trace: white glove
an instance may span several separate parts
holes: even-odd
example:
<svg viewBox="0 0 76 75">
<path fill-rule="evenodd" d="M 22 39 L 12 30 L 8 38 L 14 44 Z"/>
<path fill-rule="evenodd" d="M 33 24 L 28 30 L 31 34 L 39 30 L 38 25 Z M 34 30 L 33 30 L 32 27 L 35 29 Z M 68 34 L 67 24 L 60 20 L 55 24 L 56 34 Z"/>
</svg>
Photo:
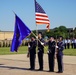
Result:
<svg viewBox="0 0 76 75">
<path fill-rule="evenodd" d="M 30 45 L 28 45 L 28 48 L 30 48 Z"/>
<path fill-rule="evenodd" d="M 49 51 L 46 52 L 49 53 Z"/>
<path fill-rule="evenodd" d="M 55 47 L 58 48 L 58 46 Z"/>
<path fill-rule="evenodd" d="M 41 42 L 41 45 L 43 45 L 45 44 Z"/>
<path fill-rule="evenodd" d="M 39 53 L 39 50 L 36 52 Z"/>
<path fill-rule="evenodd" d="M 38 39 L 38 36 L 36 36 L 36 39 Z"/>
</svg>

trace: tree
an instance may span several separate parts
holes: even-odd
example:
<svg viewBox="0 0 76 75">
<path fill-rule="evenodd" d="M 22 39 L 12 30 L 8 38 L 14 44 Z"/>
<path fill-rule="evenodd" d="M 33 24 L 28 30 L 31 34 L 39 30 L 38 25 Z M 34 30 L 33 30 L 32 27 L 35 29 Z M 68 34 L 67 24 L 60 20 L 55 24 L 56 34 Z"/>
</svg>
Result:
<svg viewBox="0 0 76 75">
<path fill-rule="evenodd" d="M 76 39 L 76 28 L 75 26 L 74 32 L 74 36 Z"/>
<path fill-rule="evenodd" d="M 66 38 L 68 33 L 67 32 L 67 28 L 64 26 L 60 26 L 59 28 L 60 36 L 64 36 L 62 37 Z"/>
<path fill-rule="evenodd" d="M 60 32 L 58 27 L 54 28 L 54 36 L 56 39 L 59 35 L 60 37 Z"/>
<path fill-rule="evenodd" d="M 45 30 L 44 36 L 47 36 L 49 39 L 50 36 L 54 36 L 54 31 L 52 30 L 48 32 L 46 31 Z"/>
<path fill-rule="evenodd" d="M 59 26 L 59 31 L 62 32 L 67 32 L 67 28 L 64 26 Z"/>
</svg>

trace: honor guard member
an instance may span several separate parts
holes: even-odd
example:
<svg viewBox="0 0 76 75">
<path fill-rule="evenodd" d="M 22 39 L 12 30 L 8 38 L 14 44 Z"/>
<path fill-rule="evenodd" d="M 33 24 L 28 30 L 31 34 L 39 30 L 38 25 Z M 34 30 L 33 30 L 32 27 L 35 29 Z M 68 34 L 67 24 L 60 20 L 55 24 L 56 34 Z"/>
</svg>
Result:
<svg viewBox="0 0 76 75">
<path fill-rule="evenodd" d="M 28 43 L 28 48 L 29 52 L 28 50 L 28 55 L 27 55 L 30 59 L 30 69 L 28 70 L 34 70 L 35 68 L 35 63 L 36 51 L 36 41 L 34 37 L 31 37 L 31 42 Z"/>
<path fill-rule="evenodd" d="M 59 40 L 56 47 L 57 49 L 57 56 L 58 68 L 58 72 L 56 73 L 63 73 L 63 52 L 64 48 L 63 39 L 61 35 L 58 40 Z"/>
<path fill-rule="evenodd" d="M 42 33 L 40 31 L 38 34 L 38 39 L 41 41 L 38 41 L 38 57 L 39 65 L 39 69 L 38 70 L 42 71 L 43 69 L 43 60 L 44 48 L 44 41 L 42 37 Z"/>
<path fill-rule="evenodd" d="M 51 36 L 48 42 L 48 56 L 49 68 L 49 72 L 54 72 L 54 62 L 55 50 L 56 44 L 54 40 L 54 37 Z"/>
</svg>

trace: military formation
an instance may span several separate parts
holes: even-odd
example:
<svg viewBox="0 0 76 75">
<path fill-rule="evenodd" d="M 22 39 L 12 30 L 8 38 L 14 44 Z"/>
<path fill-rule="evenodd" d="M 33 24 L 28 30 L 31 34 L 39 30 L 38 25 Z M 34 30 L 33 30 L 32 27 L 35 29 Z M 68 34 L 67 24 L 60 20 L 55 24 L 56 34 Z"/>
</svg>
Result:
<svg viewBox="0 0 76 75">
<path fill-rule="evenodd" d="M 37 40 L 33 37 L 31 37 L 31 40 L 28 44 L 28 52 L 27 57 L 29 57 L 30 61 L 30 69 L 28 70 L 35 70 L 35 63 L 36 53 L 36 49 L 37 47 L 37 51 L 38 59 L 39 67 L 38 71 L 43 71 L 44 67 L 43 62 L 44 64 L 43 56 L 44 58 L 44 46 L 47 45 L 48 47 L 47 53 L 48 55 L 48 60 L 49 68 L 49 72 L 54 72 L 55 58 L 57 59 L 58 68 L 58 72 L 56 73 L 63 73 L 63 52 L 64 48 L 63 37 L 61 36 L 57 39 L 59 40 L 55 40 L 53 36 L 50 37 L 48 42 L 46 44 L 43 38 L 42 37 L 42 33 L 40 33 L 42 32 L 38 33 L 38 37 Z"/>
<path fill-rule="evenodd" d="M 71 49 L 69 48 L 76 49 L 76 38 L 67 38 L 63 40 L 65 48 L 66 49 Z"/>
</svg>

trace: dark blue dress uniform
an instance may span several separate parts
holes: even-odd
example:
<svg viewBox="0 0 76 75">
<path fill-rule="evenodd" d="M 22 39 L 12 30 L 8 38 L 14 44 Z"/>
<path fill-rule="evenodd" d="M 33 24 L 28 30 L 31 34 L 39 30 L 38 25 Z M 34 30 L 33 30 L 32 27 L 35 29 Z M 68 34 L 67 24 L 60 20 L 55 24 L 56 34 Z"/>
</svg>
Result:
<svg viewBox="0 0 76 75">
<path fill-rule="evenodd" d="M 62 41 L 57 43 L 58 49 L 57 48 L 58 52 L 57 50 L 57 56 L 58 68 L 58 72 L 61 72 L 62 74 L 63 70 L 63 55 L 64 45 Z"/>
<path fill-rule="evenodd" d="M 55 41 L 49 41 L 48 44 L 48 57 L 49 67 L 49 71 L 54 72 L 54 61 L 55 49 L 55 43 L 56 45 Z"/>
<path fill-rule="evenodd" d="M 39 66 L 39 70 L 43 70 L 43 57 L 44 51 L 44 47 L 38 40 L 38 56 Z M 44 41 L 41 37 L 41 39 L 39 39 L 43 44 L 44 42 Z"/>
<path fill-rule="evenodd" d="M 34 41 L 36 40 L 32 41 L 29 43 L 30 47 L 29 48 L 30 60 L 30 69 L 35 69 L 35 63 L 36 51 L 36 41 Z"/>
</svg>

